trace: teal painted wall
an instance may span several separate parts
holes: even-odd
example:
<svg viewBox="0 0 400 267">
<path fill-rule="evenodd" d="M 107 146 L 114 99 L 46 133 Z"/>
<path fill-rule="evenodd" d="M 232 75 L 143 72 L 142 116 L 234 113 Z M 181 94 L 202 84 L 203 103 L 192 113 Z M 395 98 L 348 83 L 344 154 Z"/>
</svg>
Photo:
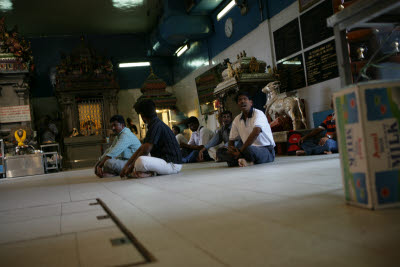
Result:
<svg viewBox="0 0 400 267">
<path fill-rule="evenodd" d="M 151 61 L 154 72 L 160 77 L 166 81 L 169 86 L 173 83 L 172 68 L 172 60 L 169 58 L 149 58 L 146 56 L 147 52 L 147 40 L 145 35 L 128 35 L 90 35 L 86 36 L 87 41 L 98 53 L 111 59 L 121 89 L 140 88 L 151 70 L 147 67 L 118 69 L 118 63 L 134 61 Z M 50 72 L 60 63 L 61 57 L 61 53 L 68 54 L 74 49 L 79 46 L 80 40 L 80 36 L 60 36 L 58 37 L 46 37 L 30 38 L 34 58 L 35 68 L 32 78 L 31 92 L 33 97 L 49 97 L 55 95 L 50 80 Z"/>
<path fill-rule="evenodd" d="M 177 82 L 199 67 L 193 62 L 203 62 L 208 59 L 211 59 L 242 38 L 257 27 L 265 20 L 274 16 L 297 0 L 261 0 L 261 9 L 259 0 L 248 0 L 248 13 L 243 16 L 240 13 L 240 9 L 236 6 L 232 9 L 219 21 L 215 17 L 229 1 L 227 0 L 211 14 L 215 31 L 208 39 L 204 40 L 196 41 L 196 48 L 192 49 L 192 48 L 179 58 L 175 58 L 174 63 L 174 82 Z M 228 39 L 225 35 L 225 22 L 230 16 L 233 20 L 234 24 L 234 28 L 232 36 Z"/>
</svg>

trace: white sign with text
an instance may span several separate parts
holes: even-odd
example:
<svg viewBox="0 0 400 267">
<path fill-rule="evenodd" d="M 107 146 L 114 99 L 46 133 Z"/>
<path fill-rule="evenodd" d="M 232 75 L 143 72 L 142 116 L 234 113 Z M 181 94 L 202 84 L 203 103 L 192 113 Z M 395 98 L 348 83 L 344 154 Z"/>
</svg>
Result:
<svg viewBox="0 0 400 267">
<path fill-rule="evenodd" d="M 9 123 L 16 122 L 31 121 L 30 109 L 30 105 L 21 105 L 17 106 L 0 107 L 0 123 Z"/>
</svg>

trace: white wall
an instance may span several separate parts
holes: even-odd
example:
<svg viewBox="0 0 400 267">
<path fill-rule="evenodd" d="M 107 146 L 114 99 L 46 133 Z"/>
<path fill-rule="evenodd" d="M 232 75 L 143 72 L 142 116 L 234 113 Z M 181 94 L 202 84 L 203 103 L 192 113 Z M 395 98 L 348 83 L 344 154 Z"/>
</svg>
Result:
<svg viewBox="0 0 400 267">
<path fill-rule="evenodd" d="M 269 65 L 275 66 L 276 62 L 274 56 L 274 52 L 272 32 L 278 29 L 299 16 L 298 2 L 294 3 L 269 20 L 263 22 L 255 29 L 238 41 L 220 53 L 212 59 L 211 65 L 204 66 L 199 68 L 174 85 L 173 89 L 178 99 L 178 108 L 188 116 L 199 116 L 199 107 L 196 87 L 195 78 L 216 64 L 223 62 L 224 59 L 229 58 L 232 63 L 236 61 L 236 55 L 245 50 L 248 56 L 254 56 L 259 60 L 263 60 Z M 300 98 L 304 98 L 306 102 L 306 108 L 307 120 L 309 127 L 313 127 L 312 113 L 330 109 L 330 97 L 332 92 L 340 88 L 340 81 L 338 77 L 324 82 L 302 88 L 297 90 L 297 94 Z M 210 129 L 215 130 L 217 126 L 215 117 L 209 116 L 210 122 L 206 123 L 203 116 L 200 116 L 203 125 L 207 125 Z M 308 48 L 309 49 L 319 45 L 319 43 Z"/>
</svg>

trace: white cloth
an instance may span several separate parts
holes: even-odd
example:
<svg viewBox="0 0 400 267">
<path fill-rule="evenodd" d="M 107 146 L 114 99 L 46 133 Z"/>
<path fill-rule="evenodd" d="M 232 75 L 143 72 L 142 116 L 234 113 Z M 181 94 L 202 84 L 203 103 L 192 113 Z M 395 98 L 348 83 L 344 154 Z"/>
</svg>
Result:
<svg viewBox="0 0 400 267">
<path fill-rule="evenodd" d="M 179 173 L 182 168 L 182 164 L 168 163 L 164 160 L 156 157 L 143 156 L 140 156 L 135 162 L 134 169 L 135 171 L 144 172 L 154 172 L 157 174 L 161 175 L 174 174 Z"/>
<path fill-rule="evenodd" d="M 184 135 L 180 133 L 175 136 L 177 141 L 179 145 L 183 143 L 186 144 L 188 143 L 188 140 L 183 136 Z"/>
<path fill-rule="evenodd" d="M 255 127 L 261 128 L 261 132 L 257 138 L 252 145 L 255 146 L 267 146 L 271 145 L 275 146 L 275 144 L 272 133 L 271 128 L 265 115 L 262 111 L 254 108 L 253 107 L 251 117 L 247 118 L 247 120 L 242 119 L 242 113 L 235 117 L 234 121 L 233 121 L 229 139 L 234 140 L 239 136 L 244 144 Z"/>
<path fill-rule="evenodd" d="M 198 130 L 194 132 L 193 131 L 191 137 L 188 143 L 190 145 L 197 145 L 195 146 L 205 145 L 211 140 L 214 135 L 214 132 L 209 129 L 205 127 L 199 126 Z"/>
<path fill-rule="evenodd" d="M 223 143 L 222 143 L 218 145 L 210 148 L 207 150 L 210 157 L 216 161 L 217 159 L 216 154 L 218 149 L 225 146 L 224 145 Z"/>
</svg>

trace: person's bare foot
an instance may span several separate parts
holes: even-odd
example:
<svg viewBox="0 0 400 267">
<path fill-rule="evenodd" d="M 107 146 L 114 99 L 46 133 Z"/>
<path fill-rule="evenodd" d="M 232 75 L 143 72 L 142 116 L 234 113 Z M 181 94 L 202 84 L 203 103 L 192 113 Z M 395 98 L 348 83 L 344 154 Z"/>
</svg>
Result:
<svg viewBox="0 0 400 267">
<path fill-rule="evenodd" d="M 152 176 L 156 175 L 155 174 L 154 172 L 144 172 L 134 171 L 131 176 L 133 178 L 144 178 Z"/>
<path fill-rule="evenodd" d="M 245 167 L 250 166 L 255 164 L 253 162 L 249 162 L 244 159 L 245 158 L 240 158 L 239 160 L 238 158 L 238 163 L 240 167 Z"/>
<path fill-rule="evenodd" d="M 333 153 L 330 151 L 324 151 L 324 154 L 328 154 L 326 155 L 331 154 Z"/>
<path fill-rule="evenodd" d="M 108 173 L 103 173 L 101 177 L 99 178 L 106 178 L 118 176 L 116 174 Z"/>
<path fill-rule="evenodd" d="M 303 150 L 297 150 L 296 152 L 296 156 L 302 156 L 306 155 L 305 151 Z"/>
</svg>

